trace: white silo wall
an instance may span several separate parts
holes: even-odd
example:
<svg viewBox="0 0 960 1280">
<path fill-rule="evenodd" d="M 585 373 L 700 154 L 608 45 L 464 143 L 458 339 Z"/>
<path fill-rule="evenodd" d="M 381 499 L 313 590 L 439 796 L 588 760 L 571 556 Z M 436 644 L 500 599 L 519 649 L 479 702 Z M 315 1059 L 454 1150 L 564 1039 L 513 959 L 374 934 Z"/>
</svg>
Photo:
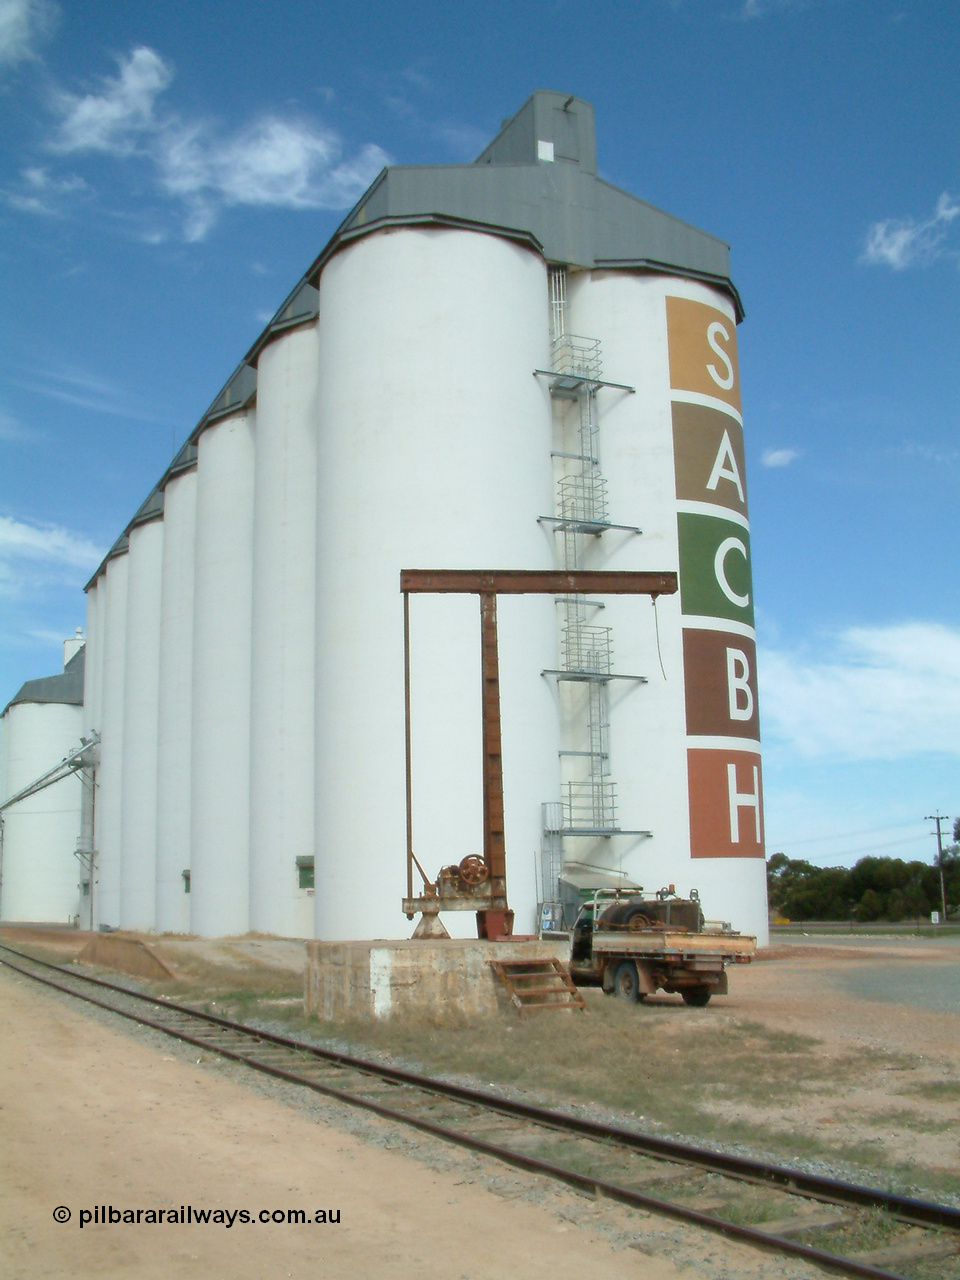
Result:
<svg viewBox="0 0 960 1280">
<path fill-rule="evenodd" d="M 399 910 L 406 883 L 401 571 L 405 568 L 554 568 L 553 540 L 536 519 L 553 513 L 549 392 L 532 370 L 548 366 L 547 274 L 541 257 L 504 239 L 461 230 L 403 229 L 369 236 L 330 259 L 321 276 L 318 484 L 316 936 L 331 939 L 405 936 L 412 927 Z M 482 839 L 479 614 L 477 597 L 411 596 L 414 850 L 429 874 L 480 849 Z M 558 793 L 558 727 L 553 687 L 539 673 L 557 663 L 556 605 L 547 597 L 500 598 L 500 645 L 508 892 L 519 933 L 534 929 L 536 904 L 534 857 L 540 843 L 541 802 Z M 473 914 L 444 915 L 451 933 L 476 934 Z"/>
<path fill-rule="evenodd" d="M 125 551 L 109 560 L 99 590 L 105 585 L 106 606 L 104 624 L 100 762 L 97 772 L 97 794 L 95 840 L 97 852 L 97 871 L 94 887 L 94 920 L 96 925 L 104 924 L 119 928 L 124 708 L 128 569 L 128 555 Z"/>
<path fill-rule="evenodd" d="M 99 579 L 88 590 L 86 596 L 86 640 L 84 666 L 83 722 L 83 735 L 88 738 L 96 726 L 94 711 L 97 699 L 97 680 L 100 672 L 99 651 L 102 641 L 102 634 L 100 622 L 99 591 Z"/>
<path fill-rule="evenodd" d="M 121 824 L 120 923 L 123 928 L 150 931 L 156 927 L 156 839 L 161 577 L 164 539 L 164 520 L 156 519 L 132 529 L 129 536 L 124 711 L 123 803 Z"/>
<path fill-rule="evenodd" d="M 191 931 L 206 936 L 245 933 L 249 927 L 249 829 L 250 663 L 254 446 L 254 412 L 245 410 L 206 428 L 199 440 L 196 529 L 192 699 Z"/>
<path fill-rule="evenodd" d="M 95 650 L 95 670 L 91 719 L 94 731 L 102 735 L 102 725 L 105 673 L 107 600 L 106 569 L 97 578 L 97 597 L 96 608 L 98 639 Z"/>
<path fill-rule="evenodd" d="M 0 800 L 4 800 L 13 793 L 13 789 L 7 786 L 7 748 L 8 722 L 4 716 L 0 716 Z"/>
<path fill-rule="evenodd" d="M 313 935 L 313 892 L 299 888 L 296 858 L 314 854 L 314 742 L 317 389 L 319 357 L 317 326 L 313 325 L 278 336 L 261 351 L 258 362 L 253 529 L 250 806 L 250 929 L 299 937 Z"/>
<path fill-rule="evenodd" d="M 616 671 L 647 676 L 647 684 L 614 681 L 610 686 L 610 772 L 618 787 L 620 826 L 652 831 L 652 838 L 604 840 L 588 852 L 592 860 L 612 862 L 650 891 L 675 882 L 678 892 L 699 891 L 707 918 L 722 918 L 765 941 L 768 935 L 764 857 L 692 857 L 687 753 L 692 744 L 686 724 L 681 595 L 661 597 L 656 604 L 659 644 L 650 599 L 607 598 L 601 624 L 611 627 Z M 602 340 L 603 378 L 636 387 L 633 396 L 610 389 L 599 391 L 601 469 L 607 480 L 610 521 L 642 528 L 641 537 L 609 531 L 590 542 L 585 568 L 679 570 L 680 558 L 672 402 L 680 394 L 671 389 L 665 298 L 689 298 L 723 314 L 732 335 L 736 327 L 729 296 L 697 282 L 670 277 L 601 271 L 571 275 L 568 328 L 573 332 Z M 731 414 L 729 407 L 700 394 L 681 397 Z"/>
<path fill-rule="evenodd" d="M 79 865 L 75 855 L 80 818 L 81 788 L 79 777 L 74 774 L 16 804 L 4 812 L 3 872 L 1 908 L 3 921 L 70 923 L 79 911 Z M 78 743 L 82 728 L 82 707 L 61 703 L 19 703 L 9 707 L 2 719 L 5 798 L 30 784 L 54 766 Z"/>
<path fill-rule="evenodd" d="M 164 490 L 164 534 L 161 594 L 156 837 L 156 931 L 186 933 L 190 927 L 190 899 L 182 873 L 190 870 L 191 809 L 191 745 L 194 581 L 197 475 L 196 469 L 174 476 Z"/>
</svg>

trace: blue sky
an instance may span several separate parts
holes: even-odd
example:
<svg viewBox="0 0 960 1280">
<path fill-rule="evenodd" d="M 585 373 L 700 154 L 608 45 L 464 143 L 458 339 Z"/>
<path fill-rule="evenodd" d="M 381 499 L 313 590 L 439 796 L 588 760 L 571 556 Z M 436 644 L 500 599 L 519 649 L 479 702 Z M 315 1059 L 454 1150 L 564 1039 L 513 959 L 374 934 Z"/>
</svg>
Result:
<svg viewBox="0 0 960 1280">
<path fill-rule="evenodd" d="M 933 859 L 928 812 L 960 813 L 960 358 L 960 21 L 955 0 L 636 0 L 632 3 L 330 4 L 133 5 L 0 0 L 0 705 L 27 679 L 59 668 L 59 640 L 85 621 L 82 585 L 275 309 L 383 163 L 469 162 L 535 87 L 569 90 L 595 104 L 601 176 L 728 241 L 747 316 L 739 331 L 757 608 L 768 849 L 828 864 L 874 852 Z"/>
</svg>

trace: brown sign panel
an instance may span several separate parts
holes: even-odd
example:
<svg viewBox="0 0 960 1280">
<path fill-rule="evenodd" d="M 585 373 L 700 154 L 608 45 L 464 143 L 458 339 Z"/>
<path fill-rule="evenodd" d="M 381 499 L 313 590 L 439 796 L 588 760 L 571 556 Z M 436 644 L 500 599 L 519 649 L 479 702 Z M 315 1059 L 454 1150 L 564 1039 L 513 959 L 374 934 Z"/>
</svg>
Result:
<svg viewBox="0 0 960 1280">
<path fill-rule="evenodd" d="M 755 641 L 742 636 L 727 632 L 686 628 L 683 632 L 683 652 L 687 734 L 700 736 L 741 737 L 757 741 L 759 736 Z"/>
<path fill-rule="evenodd" d="M 728 414 L 706 406 L 674 401 L 672 408 L 673 432 L 677 499 L 719 504 L 747 516 L 747 498 L 743 432 L 739 423 Z"/>
<path fill-rule="evenodd" d="M 685 298 L 666 297 L 666 308 L 671 388 L 699 393 L 725 401 L 740 411 L 740 392 L 735 322 L 717 308 Z"/>
<path fill-rule="evenodd" d="M 688 752 L 688 780 L 692 858 L 764 857 L 761 762 L 758 752 L 747 751 L 690 748 Z"/>
</svg>

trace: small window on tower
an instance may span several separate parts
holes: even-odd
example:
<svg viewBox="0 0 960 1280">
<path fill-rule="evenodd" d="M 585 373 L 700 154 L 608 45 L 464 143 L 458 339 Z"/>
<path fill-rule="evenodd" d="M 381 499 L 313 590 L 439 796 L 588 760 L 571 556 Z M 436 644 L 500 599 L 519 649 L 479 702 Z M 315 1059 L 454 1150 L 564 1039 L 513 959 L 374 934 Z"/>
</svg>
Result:
<svg viewBox="0 0 960 1280">
<path fill-rule="evenodd" d="M 191 891 L 191 874 L 190 870 L 182 870 L 182 877 L 184 885 L 184 892 L 188 895 Z"/>
<path fill-rule="evenodd" d="M 298 875 L 298 887 L 301 889 L 313 890 L 315 886 L 314 873 L 314 858 L 311 854 L 310 856 L 296 857 L 296 863 Z"/>
</svg>

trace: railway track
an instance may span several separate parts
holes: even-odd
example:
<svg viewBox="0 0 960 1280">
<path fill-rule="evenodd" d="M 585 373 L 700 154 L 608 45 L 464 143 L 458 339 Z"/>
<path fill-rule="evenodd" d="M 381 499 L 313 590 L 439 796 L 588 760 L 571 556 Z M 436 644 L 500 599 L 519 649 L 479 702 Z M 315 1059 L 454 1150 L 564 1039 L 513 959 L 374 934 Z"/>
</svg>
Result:
<svg viewBox="0 0 960 1280">
<path fill-rule="evenodd" d="M 910 1280 L 909 1273 L 960 1278 L 960 1210 L 632 1131 L 431 1078 L 267 1032 L 43 961 L 0 943 L 0 963 L 22 975 L 220 1056 L 540 1175 L 557 1179 L 584 1193 L 677 1219 L 764 1249 L 801 1259 L 831 1271 L 878 1280 Z M 881 1247 L 844 1254 L 849 1241 L 870 1232 L 883 1237 Z"/>
</svg>

